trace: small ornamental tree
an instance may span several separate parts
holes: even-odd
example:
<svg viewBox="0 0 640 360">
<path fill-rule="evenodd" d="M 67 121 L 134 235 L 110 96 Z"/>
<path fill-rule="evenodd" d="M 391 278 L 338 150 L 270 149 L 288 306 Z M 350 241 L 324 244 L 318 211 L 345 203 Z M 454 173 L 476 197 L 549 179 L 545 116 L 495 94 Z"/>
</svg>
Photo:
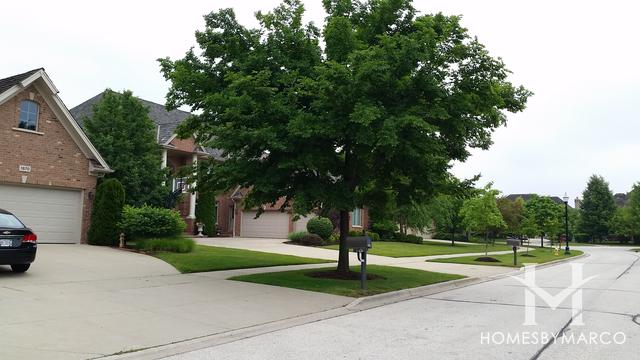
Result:
<svg viewBox="0 0 640 360">
<path fill-rule="evenodd" d="M 494 231 L 498 231 L 506 228 L 507 226 L 497 206 L 496 198 L 499 194 L 499 190 L 491 189 L 491 184 L 488 184 L 480 195 L 469 199 L 465 200 L 460 211 L 464 226 L 467 231 L 472 231 L 484 234 L 485 244 L 485 256 L 488 252 L 489 232 Z"/>
<path fill-rule="evenodd" d="M 270 13 L 256 12 L 259 28 L 248 28 L 239 23 L 232 9 L 223 9 L 205 16 L 206 29 L 195 33 L 200 50 L 191 49 L 181 60 L 160 59 L 161 70 L 171 85 L 167 98 L 168 107 L 190 106 L 193 113 L 180 127 L 179 134 L 185 137 L 195 135 L 200 144 L 222 150 L 226 160 L 211 166 L 205 186 L 224 192 L 239 185 L 251 189 L 244 201 L 247 207 L 273 204 L 283 197 L 282 210 L 292 207 L 297 214 L 305 214 L 318 208 L 335 209 L 340 213 L 340 238 L 337 272 L 349 273 L 349 251 L 345 243 L 349 232 L 349 212 L 356 207 L 373 207 L 361 200 L 364 190 L 392 191 L 399 207 L 415 203 L 422 204 L 434 197 L 439 185 L 448 179 L 452 161 L 466 161 L 470 148 L 488 149 L 494 129 L 506 124 L 506 112 L 522 112 L 531 93 L 524 88 L 512 85 L 508 80 L 509 73 L 501 59 L 490 56 L 486 48 L 461 25 L 459 17 L 439 14 L 418 14 L 410 0 L 324 0 L 326 15 L 322 29 L 303 21 L 304 8 L 301 0 L 285 0 Z"/>
<path fill-rule="evenodd" d="M 530 235 L 541 235 L 541 247 L 544 247 L 544 239 L 545 235 L 554 235 L 559 233 L 561 229 L 561 225 L 564 224 L 564 211 L 561 205 L 558 204 L 548 197 L 542 197 L 534 194 L 525 205 L 524 217 L 522 221 L 522 226 L 526 233 Z"/>
<path fill-rule="evenodd" d="M 451 245 L 455 246 L 455 237 L 457 232 L 462 232 L 462 227 L 463 219 L 460 211 L 463 205 L 464 201 L 463 197 L 452 195 L 439 195 L 430 203 L 431 215 L 438 232 L 449 233 L 451 237 Z"/>
<path fill-rule="evenodd" d="M 629 201 L 627 205 L 628 209 L 628 223 L 631 240 L 634 244 L 640 244 L 640 182 L 633 185 L 632 190 L 629 195 Z"/>
<path fill-rule="evenodd" d="M 118 243 L 120 230 L 118 225 L 122 216 L 122 212 L 125 200 L 125 192 L 121 183 L 116 179 L 106 179 L 99 184 L 96 190 L 92 213 L 91 222 L 88 233 L 88 244 L 108 246 L 114 246 Z"/>
</svg>

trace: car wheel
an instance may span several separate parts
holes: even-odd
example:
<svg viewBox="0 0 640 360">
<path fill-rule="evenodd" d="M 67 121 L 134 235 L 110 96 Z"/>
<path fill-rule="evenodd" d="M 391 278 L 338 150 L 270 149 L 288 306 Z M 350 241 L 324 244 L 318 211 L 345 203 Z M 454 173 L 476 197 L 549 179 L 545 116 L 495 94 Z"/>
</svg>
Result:
<svg viewBox="0 0 640 360">
<path fill-rule="evenodd" d="M 23 273 L 27 271 L 29 269 L 30 265 L 31 264 L 13 264 L 12 266 L 11 264 L 12 271 L 18 273 Z"/>
</svg>

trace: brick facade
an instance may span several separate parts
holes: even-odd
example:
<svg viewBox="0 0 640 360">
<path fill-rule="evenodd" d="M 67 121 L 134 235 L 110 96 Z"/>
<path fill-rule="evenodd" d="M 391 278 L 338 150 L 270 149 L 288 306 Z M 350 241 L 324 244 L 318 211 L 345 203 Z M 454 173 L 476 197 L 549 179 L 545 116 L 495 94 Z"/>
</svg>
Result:
<svg viewBox="0 0 640 360">
<path fill-rule="evenodd" d="M 22 176 L 27 176 L 25 184 L 36 186 L 81 190 L 83 199 L 81 239 L 85 243 L 90 219 L 93 197 L 98 177 L 89 174 L 89 161 L 57 118 L 42 96 L 33 86 L 29 86 L 0 106 L 0 142 L 2 146 L 0 153 L 0 183 L 15 184 L 23 184 Z M 31 100 L 39 104 L 39 116 L 37 132 L 25 131 L 17 128 L 19 122 L 20 104 L 24 100 Z M 27 173 L 18 171 L 19 165 L 31 165 L 31 172 Z"/>
</svg>

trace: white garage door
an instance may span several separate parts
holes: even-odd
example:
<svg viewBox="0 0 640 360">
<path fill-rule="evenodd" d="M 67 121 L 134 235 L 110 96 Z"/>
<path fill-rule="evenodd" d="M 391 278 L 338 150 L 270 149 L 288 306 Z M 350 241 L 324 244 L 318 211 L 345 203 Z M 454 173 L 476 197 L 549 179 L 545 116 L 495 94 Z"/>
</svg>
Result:
<svg viewBox="0 0 640 360">
<path fill-rule="evenodd" d="M 269 211 L 263 212 L 259 218 L 255 219 L 256 211 L 245 211 L 242 213 L 241 232 L 241 237 L 266 238 L 287 238 L 289 227 L 289 214 L 276 211 Z"/>
<path fill-rule="evenodd" d="M 81 191 L 63 190 L 23 186 L 5 185 L 0 184 L 0 208 L 13 213 L 35 232 L 38 237 L 38 242 L 47 243 L 79 243 L 81 231 L 81 210 L 82 206 Z"/>
<path fill-rule="evenodd" d="M 309 214 L 305 217 L 301 216 L 298 220 L 294 222 L 294 231 L 307 231 L 306 227 L 308 222 L 311 218 L 316 217 L 316 215 L 314 214 Z"/>
</svg>

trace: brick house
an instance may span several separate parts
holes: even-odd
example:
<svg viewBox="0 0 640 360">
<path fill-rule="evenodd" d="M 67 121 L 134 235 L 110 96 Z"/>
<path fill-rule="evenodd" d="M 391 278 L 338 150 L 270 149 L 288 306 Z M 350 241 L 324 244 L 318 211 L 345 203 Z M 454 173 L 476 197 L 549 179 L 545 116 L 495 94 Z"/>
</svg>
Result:
<svg viewBox="0 0 640 360">
<path fill-rule="evenodd" d="M 39 241 L 46 243 L 76 243 L 85 242 L 90 219 L 93 198 L 98 177 L 112 171 L 75 121 L 67 108 L 58 96 L 58 90 L 43 69 L 37 69 L 0 80 L 0 197 L 0 207 L 14 213 L 39 236 Z"/>
<path fill-rule="evenodd" d="M 189 112 L 178 110 L 168 111 L 163 105 L 142 99 L 138 99 L 149 109 L 149 115 L 156 125 L 157 141 L 162 150 L 162 166 L 170 168 L 174 176 L 171 180 L 172 191 L 180 191 L 184 193 L 177 207 L 188 226 L 186 231 L 194 234 L 195 220 L 195 208 L 197 201 L 197 192 L 191 192 L 184 179 L 176 175 L 181 168 L 190 166 L 195 162 L 204 158 L 211 158 L 224 162 L 221 151 L 203 147 L 198 145 L 193 138 L 185 139 L 176 138 L 175 131 L 177 126 L 189 116 Z M 306 224 L 310 217 L 302 217 L 297 221 L 293 221 L 293 215 L 287 212 L 282 212 L 278 210 L 281 203 L 277 203 L 273 206 L 265 205 L 265 210 L 259 218 L 255 218 L 257 209 L 244 209 L 242 205 L 242 199 L 246 193 L 246 189 L 237 188 L 233 191 L 217 196 L 216 200 L 217 210 L 216 218 L 220 235 L 227 236 L 261 238 L 286 238 L 289 232 L 306 229 Z M 93 105 L 102 100 L 103 92 L 75 107 L 70 111 L 82 127 L 82 119 L 93 116 Z M 369 222 L 366 210 L 354 209 L 355 216 L 351 215 L 351 230 L 359 230 Z"/>
<path fill-rule="evenodd" d="M 162 168 L 168 167 L 173 175 L 168 184 L 176 194 L 182 193 L 177 209 L 187 224 L 186 233 L 193 233 L 196 221 L 195 212 L 197 197 L 197 192 L 190 192 L 185 178 L 178 177 L 179 170 L 186 167 L 190 167 L 200 159 L 212 157 L 221 161 L 220 152 L 213 149 L 206 149 L 196 144 L 194 138 L 180 139 L 175 136 L 175 128 L 191 114 L 180 110 L 169 111 L 162 105 L 138 98 L 149 110 L 149 116 L 156 126 L 156 139 L 162 151 Z M 94 105 L 102 100 L 103 92 L 80 104 L 70 110 L 77 122 L 82 126 L 83 119 L 92 117 Z"/>
</svg>

